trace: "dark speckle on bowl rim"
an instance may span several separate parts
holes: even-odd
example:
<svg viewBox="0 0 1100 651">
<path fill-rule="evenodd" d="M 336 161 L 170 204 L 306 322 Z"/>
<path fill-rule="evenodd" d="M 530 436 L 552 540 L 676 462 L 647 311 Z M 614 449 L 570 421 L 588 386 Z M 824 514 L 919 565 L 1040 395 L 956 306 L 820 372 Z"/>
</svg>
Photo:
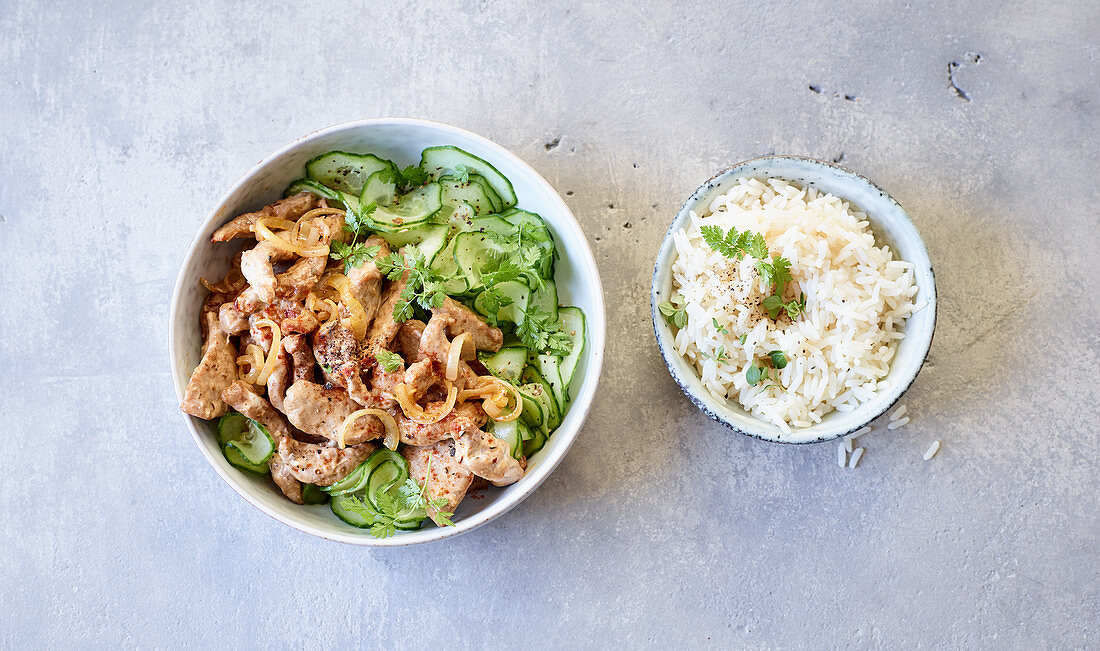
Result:
<svg viewBox="0 0 1100 651">
<path fill-rule="evenodd" d="M 654 336 L 659 351 L 671 377 L 686 397 L 710 419 L 735 432 L 766 442 L 793 445 L 813 444 L 838 440 L 861 429 L 892 409 L 906 394 L 927 361 L 935 335 L 935 328 L 938 316 L 938 300 L 933 305 L 931 335 L 917 371 L 898 393 L 897 397 L 883 408 L 853 427 L 840 433 L 823 435 L 813 439 L 801 440 L 790 440 L 774 439 L 740 429 L 716 413 L 686 385 L 669 362 L 670 356 L 681 357 L 677 352 L 664 349 L 658 329 L 660 289 L 654 289 L 651 301 L 651 317 Z M 662 243 L 671 236 L 676 225 L 676 217 L 688 207 L 716 187 L 718 179 L 723 177 L 736 168 L 745 168 L 739 178 L 751 177 L 759 169 L 752 164 L 778 158 L 803 160 L 815 164 L 838 169 L 865 182 L 881 196 L 898 207 L 908 220 L 908 215 L 892 196 L 868 178 L 843 166 L 810 157 L 793 155 L 770 155 L 750 159 L 722 169 L 712 176 L 683 202 L 670 224 Z M 657 287 L 661 256 L 658 252 L 650 287 Z M 810 183 L 804 178 L 795 176 L 785 179 L 804 186 Z M 934 281 L 934 267 L 930 264 L 929 269 Z"/>
</svg>

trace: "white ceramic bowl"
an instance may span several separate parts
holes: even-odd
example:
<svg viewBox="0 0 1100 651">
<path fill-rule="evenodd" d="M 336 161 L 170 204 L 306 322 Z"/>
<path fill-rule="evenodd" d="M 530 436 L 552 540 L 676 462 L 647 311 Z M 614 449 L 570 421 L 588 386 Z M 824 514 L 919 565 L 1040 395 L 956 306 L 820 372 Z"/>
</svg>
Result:
<svg viewBox="0 0 1100 651">
<path fill-rule="evenodd" d="M 722 171 L 700 186 L 683 205 L 670 227 L 657 257 L 651 290 L 652 316 L 657 342 L 671 375 L 691 401 L 712 419 L 736 431 L 768 441 L 787 443 L 811 443 L 835 439 L 859 429 L 887 411 L 910 386 L 923 364 L 932 341 L 936 319 L 936 291 L 932 267 L 924 244 L 912 221 L 897 202 L 866 178 L 841 167 L 813 159 L 793 156 L 772 156 L 745 161 Z M 726 192 L 742 177 L 779 178 L 804 186 L 808 185 L 846 200 L 865 212 L 879 244 L 887 243 L 898 258 L 915 264 L 915 282 L 919 289 L 913 301 L 928 301 L 928 305 L 907 320 L 902 330 L 906 336 L 900 342 L 886 378 L 891 386 L 849 413 L 835 411 L 825 416 L 820 423 L 784 435 L 779 428 L 748 413 L 734 400 L 717 399 L 706 390 L 693 366 L 676 352 L 671 329 L 656 307 L 672 294 L 671 269 L 675 256 L 672 234 L 689 224 L 691 210 L 703 215 L 714 198 Z"/>
<path fill-rule="evenodd" d="M 507 150 L 482 137 L 456 127 L 415 119 L 381 118 L 346 123 L 309 134 L 284 147 L 254 166 L 221 198 L 203 222 L 184 259 L 172 297 L 169 337 L 172 370 L 178 399 L 182 397 L 190 374 L 199 361 L 201 344 L 199 313 L 205 292 L 199 282 L 200 275 L 216 279 L 224 274 L 237 247 L 209 242 L 214 230 L 237 214 L 256 209 L 278 199 L 288 183 L 304 175 L 304 163 L 313 157 L 330 150 L 375 153 L 403 165 L 418 163 L 421 150 L 432 145 L 454 144 L 490 162 L 514 184 L 519 207 L 540 214 L 555 237 L 560 257 L 555 270 L 560 303 L 579 306 L 587 316 L 588 337 L 573 383 L 575 398 L 562 423 L 540 452 L 531 458 L 524 478 L 504 489 L 490 488 L 483 499 L 463 501 L 453 519 L 457 526 L 438 528 L 429 523 L 419 530 L 380 540 L 335 518 L 327 505 L 307 506 L 293 504 L 281 495 L 269 478 L 249 475 L 230 466 L 215 441 L 213 423 L 184 415 L 187 424 L 202 454 L 221 477 L 247 501 L 273 518 L 302 531 L 331 540 L 367 546 L 402 546 L 441 539 L 467 532 L 505 513 L 537 488 L 563 459 L 584 423 L 595 394 L 603 360 L 605 337 L 605 312 L 602 288 L 595 261 L 580 226 L 562 199 L 542 176 Z"/>
</svg>

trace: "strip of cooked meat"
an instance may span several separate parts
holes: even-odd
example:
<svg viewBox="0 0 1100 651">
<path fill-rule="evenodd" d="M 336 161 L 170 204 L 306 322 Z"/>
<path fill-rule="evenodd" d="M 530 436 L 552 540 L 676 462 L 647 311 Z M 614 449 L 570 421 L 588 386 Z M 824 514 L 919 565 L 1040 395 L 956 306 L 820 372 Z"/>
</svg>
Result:
<svg viewBox="0 0 1100 651">
<path fill-rule="evenodd" d="M 389 283 L 384 290 L 382 303 L 372 323 L 365 342 L 364 350 L 365 356 L 373 358 L 378 351 L 388 348 L 400 328 L 400 324 L 394 320 L 394 309 L 407 285 L 408 277 L 408 271 L 398 279 Z"/>
<path fill-rule="evenodd" d="M 277 281 L 272 266 L 273 262 L 289 260 L 293 258 L 293 254 L 281 249 L 266 241 L 260 241 L 256 246 L 242 253 L 241 272 L 254 292 L 257 300 L 266 304 L 271 303 L 276 298 Z"/>
<path fill-rule="evenodd" d="M 472 473 L 457 462 L 455 444 L 450 440 L 445 440 L 426 447 L 405 446 L 401 451 L 408 463 L 410 475 L 424 488 L 429 502 L 428 515 L 441 526 L 441 519 L 437 517 L 438 509 L 430 505 L 431 501 L 442 498 L 447 503 L 441 510 L 454 513 L 458 505 L 462 500 L 475 477 Z"/>
<path fill-rule="evenodd" d="M 313 208 L 316 202 L 316 196 L 310 193 L 303 192 L 286 198 L 264 207 L 259 211 L 240 215 L 215 231 L 212 237 L 212 242 L 223 242 L 236 238 L 253 236 L 252 226 L 262 217 L 271 217 L 293 221 Z"/>
<path fill-rule="evenodd" d="M 347 417 L 362 408 L 342 389 L 325 387 L 305 380 L 295 382 L 287 391 L 284 403 L 286 416 L 294 426 L 307 433 L 324 437 L 337 442 L 340 427 Z M 356 445 L 384 436 L 385 428 L 378 418 L 368 415 L 359 417 L 348 429 L 344 441 L 346 445 Z"/>
<path fill-rule="evenodd" d="M 301 258 L 293 264 L 283 273 L 276 275 L 276 294 L 280 297 L 296 301 L 304 301 L 308 294 L 318 282 L 325 270 L 328 258 L 319 256 Z"/>
<path fill-rule="evenodd" d="M 408 367 L 421 359 L 419 348 L 422 335 L 426 326 L 424 322 L 415 319 L 411 319 L 402 323 L 398 331 L 397 336 L 398 347 Z"/>
<path fill-rule="evenodd" d="M 476 314 L 468 308 L 452 298 L 446 297 L 440 307 L 432 309 L 433 320 L 438 316 L 446 316 L 454 321 L 448 325 L 448 330 L 452 338 L 462 333 L 469 332 L 477 349 L 495 352 L 501 348 L 503 341 L 503 334 L 500 329 L 489 325 Z"/>
<path fill-rule="evenodd" d="M 301 442 L 289 437 L 282 439 L 279 445 L 279 453 L 287 464 L 291 473 L 300 481 L 321 486 L 329 486 L 344 478 L 378 448 L 374 443 L 367 443 L 341 449 L 330 445 L 321 445 Z"/>
<path fill-rule="evenodd" d="M 396 414 L 401 440 L 405 445 L 422 446 L 431 445 L 445 439 L 456 438 L 469 430 L 476 430 L 487 422 L 487 415 L 477 403 L 467 402 L 455 407 L 452 412 L 439 421 L 431 424 L 420 424 L 408 418 L 400 411 Z M 439 408 L 439 404 L 429 404 L 426 408 L 427 412 Z"/>
<path fill-rule="evenodd" d="M 304 504 L 303 491 L 303 484 L 291 473 L 289 465 L 284 461 L 279 451 L 275 450 L 269 461 L 269 467 L 272 478 L 275 483 L 286 497 L 297 504 Z"/>
<path fill-rule="evenodd" d="M 230 406 L 247 417 L 264 425 L 277 443 L 279 438 L 289 438 L 291 434 L 290 426 L 285 417 L 273 408 L 270 402 L 253 392 L 246 383 L 236 380 L 222 392 L 222 399 Z"/>
<path fill-rule="evenodd" d="M 248 314 L 243 313 L 239 310 L 235 301 L 222 304 L 219 308 L 219 324 L 222 331 L 228 335 L 235 335 L 249 328 Z"/>
<path fill-rule="evenodd" d="M 329 369 L 328 373 L 333 376 L 334 382 L 342 386 L 342 381 L 336 376 L 343 367 L 348 367 L 358 372 L 360 365 L 359 345 L 351 329 L 344 326 L 337 321 L 331 321 L 321 326 L 313 336 L 313 352 L 318 363 Z"/>
<path fill-rule="evenodd" d="M 313 381 L 315 372 L 315 358 L 305 335 L 295 334 L 283 337 L 283 347 L 292 357 L 292 383 L 301 380 Z"/>
<path fill-rule="evenodd" d="M 442 378 L 442 374 L 436 371 L 436 366 L 431 358 L 425 358 L 412 364 L 404 373 L 404 382 L 411 399 L 416 402 L 433 386 L 437 384 Z"/>
<path fill-rule="evenodd" d="M 278 324 L 284 336 L 293 333 L 305 334 L 317 329 L 319 322 L 314 313 L 304 308 L 302 303 L 287 299 L 279 298 L 256 314 L 263 318 L 269 318 Z"/>
<path fill-rule="evenodd" d="M 272 405 L 281 412 L 286 413 L 283 401 L 285 395 L 291 383 L 290 357 L 281 344 L 275 352 L 275 363 L 272 371 L 268 377 L 266 386 L 268 398 Z"/>
<path fill-rule="evenodd" d="M 217 316 L 210 311 L 203 315 L 205 327 L 205 338 L 200 363 L 190 377 L 181 406 L 181 411 L 203 419 L 211 419 L 225 414 L 227 410 L 225 401 L 221 397 L 222 393 L 231 383 L 237 379 L 236 350 L 224 332 L 219 328 Z"/>
<path fill-rule="evenodd" d="M 509 445 L 507 442 L 477 428 L 468 428 L 455 438 L 456 459 L 463 466 L 475 474 L 488 480 L 498 486 L 508 485 L 519 480 L 524 474 L 525 464 L 512 457 Z"/>
<path fill-rule="evenodd" d="M 389 255 L 390 251 L 388 244 L 384 239 L 376 235 L 372 235 L 364 243 L 369 247 L 379 247 L 379 252 L 370 260 L 358 267 L 354 267 L 347 272 L 347 277 L 350 284 L 352 293 L 362 306 L 365 314 L 367 324 L 371 323 L 375 317 L 381 302 L 382 275 L 377 266 L 375 260 Z"/>
</svg>

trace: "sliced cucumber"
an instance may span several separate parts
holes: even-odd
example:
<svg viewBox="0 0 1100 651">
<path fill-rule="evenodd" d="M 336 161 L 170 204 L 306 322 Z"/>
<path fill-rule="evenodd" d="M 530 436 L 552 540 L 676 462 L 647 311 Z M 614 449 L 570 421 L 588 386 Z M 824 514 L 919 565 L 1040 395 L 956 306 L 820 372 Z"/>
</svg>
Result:
<svg viewBox="0 0 1100 651">
<path fill-rule="evenodd" d="M 390 169 L 384 169 L 373 173 L 367 180 L 360 195 L 360 202 L 365 205 L 374 202 L 380 206 L 387 206 L 393 204 L 396 196 L 396 178 Z"/>
<path fill-rule="evenodd" d="M 304 484 L 303 487 L 302 494 L 303 500 L 305 504 L 323 504 L 328 502 L 330 498 L 328 494 L 322 490 L 322 487 L 311 484 Z"/>
<path fill-rule="evenodd" d="M 493 232 L 508 236 L 513 233 L 515 227 L 499 216 L 495 215 L 488 215 L 481 217 L 475 217 L 471 222 L 467 230 L 474 232 Z"/>
<path fill-rule="evenodd" d="M 536 366 L 543 379 L 550 387 L 559 409 L 559 413 L 563 416 L 569 399 L 567 390 L 564 384 L 561 380 L 560 370 L 561 358 L 553 355 L 541 354 L 536 357 Z"/>
<path fill-rule="evenodd" d="M 332 496 L 330 507 L 334 514 L 343 521 L 356 527 L 367 528 L 379 522 L 389 520 L 382 515 L 385 511 L 381 506 L 381 501 L 388 498 L 399 504 L 403 503 L 397 489 L 409 478 L 408 464 L 398 452 L 383 448 L 375 452 L 357 468 L 339 490 L 351 489 L 339 494 L 332 492 L 341 482 L 327 490 Z M 428 516 L 424 509 L 404 507 L 394 515 L 394 527 L 403 530 L 419 528 L 421 521 Z M 350 478 L 356 475 L 354 487 Z"/>
<path fill-rule="evenodd" d="M 329 509 L 342 521 L 353 526 L 361 528 L 369 528 L 374 524 L 379 516 L 363 499 L 360 493 L 332 496 Z"/>
<path fill-rule="evenodd" d="M 479 360 L 491 374 L 514 384 L 519 381 L 520 376 L 526 364 L 527 350 L 524 346 L 511 346 L 502 348 L 496 353 L 479 352 Z"/>
<path fill-rule="evenodd" d="M 356 154 L 340 151 L 332 151 L 316 157 L 306 163 L 306 171 L 309 178 L 334 190 L 345 192 L 357 197 L 360 195 L 369 177 L 374 173 L 387 168 L 397 171 L 396 166 L 390 161 L 371 154 Z"/>
<path fill-rule="evenodd" d="M 503 202 L 499 194 L 496 192 L 485 178 L 476 174 L 470 174 L 469 179 L 470 183 L 475 183 L 481 186 L 492 205 L 491 213 L 498 213 L 505 209 Z"/>
<path fill-rule="evenodd" d="M 509 446 L 510 451 L 513 457 L 518 459 L 522 454 L 522 439 L 520 427 L 526 427 L 519 418 L 513 421 L 505 422 L 491 421 L 490 432 L 494 437 L 504 440 Z"/>
<path fill-rule="evenodd" d="M 402 456 L 395 451 L 383 448 L 373 453 L 369 459 L 369 476 L 366 486 L 366 492 L 367 498 L 372 507 L 379 509 L 378 499 L 381 494 L 389 492 L 408 478 L 408 471 L 407 464 Z"/>
<path fill-rule="evenodd" d="M 444 279 L 444 291 L 451 296 L 465 293 L 468 288 L 467 280 L 455 261 L 454 253 L 457 236 L 442 248 L 430 264 L 430 269 Z"/>
<path fill-rule="evenodd" d="M 546 443 L 548 436 L 541 431 L 535 431 L 532 439 L 523 442 L 523 452 L 525 457 L 530 458 L 540 450 L 541 450 Z"/>
<path fill-rule="evenodd" d="M 506 253 L 497 243 L 484 233 L 476 232 L 461 233 L 454 238 L 454 259 L 461 274 L 466 278 L 467 292 L 474 293 L 482 288 L 481 279 L 482 271 L 487 268 Z"/>
<path fill-rule="evenodd" d="M 548 435 L 561 424 L 561 412 L 558 406 L 554 391 L 551 386 L 535 366 L 527 366 L 521 376 L 521 381 L 527 383 L 541 386 L 542 390 L 536 397 L 543 399 L 546 418 L 544 422 L 544 430 Z"/>
<path fill-rule="evenodd" d="M 586 340 L 586 323 L 584 314 L 578 307 L 564 307 L 559 309 L 558 323 L 566 335 L 570 337 L 572 344 L 572 349 L 563 359 L 560 366 L 560 374 L 565 394 L 569 394 L 568 388 L 571 384 L 580 356 L 584 349 Z"/>
<path fill-rule="evenodd" d="M 557 320 L 558 316 L 558 300 L 556 284 L 553 280 L 545 280 L 542 288 L 532 291 L 528 304 L 531 308 L 536 308 L 543 313 L 549 314 L 552 320 Z"/>
<path fill-rule="evenodd" d="M 377 223 L 376 230 L 389 231 L 405 229 L 425 223 L 442 208 L 440 184 L 429 183 L 395 199 L 391 205 L 380 205 L 370 215 L 370 219 Z"/>
<path fill-rule="evenodd" d="M 384 238 L 391 247 L 395 250 L 408 245 L 415 245 L 424 256 L 427 264 L 431 265 L 437 254 L 447 245 L 448 226 L 430 224 L 393 232 L 379 232 L 380 236 Z"/>
<path fill-rule="evenodd" d="M 347 494 L 356 492 L 361 490 L 366 484 L 369 475 L 366 460 L 344 478 L 329 486 L 325 487 L 320 487 L 320 490 L 334 496 Z"/>
<path fill-rule="evenodd" d="M 422 151 L 420 166 L 433 180 L 445 176 L 453 175 L 457 169 L 462 168 L 468 173 L 473 173 L 483 177 L 501 199 L 503 208 L 514 206 L 516 202 L 516 196 L 511 184 L 506 177 L 488 162 L 455 146 L 447 145 L 427 148 Z"/>
<path fill-rule="evenodd" d="M 540 381 L 533 381 L 516 387 L 524 401 L 522 416 L 526 422 L 533 430 L 537 429 L 548 435 L 551 430 L 556 426 L 555 420 L 557 411 L 555 402 L 547 387 Z M 531 406 L 530 401 L 537 405 L 537 411 L 528 418 L 528 411 Z M 533 367 L 527 367 L 525 374 Z"/>
<path fill-rule="evenodd" d="M 274 452 L 275 445 L 266 427 L 236 412 L 228 412 L 218 422 L 217 437 L 227 460 L 236 467 L 249 471 L 263 474 L 268 472 L 268 462 Z"/>
<path fill-rule="evenodd" d="M 492 316 L 486 306 L 487 298 L 487 292 L 480 293 L 475 299 L 473 303 L 475 310 L 484 315 L 494 317 L 497 323 L 506 322 L 517 324 L 522 322 L 528 304 L 528 300 L 531 293 L 530 289 L 522 281 L 507 281 L 498 283 L 493 286 L 493 292 L 512 301 L 498 309 Z"/>
<path fill-rule="evenodd" d="M 342 202 L 340 195 L 336 192 L 317 182 L 307 178 L 300 178 L 290 184 L 284 191 L 283 196 L 288 197 L 301 192 L 308 192 L 331 201 Z"/>
<path fill-rule="evenodd" d="M 463 182 L 452 177 L 446 176 L 438 180 L 442 190 L 442 200 L 445 205 L 456 207 L 463 204 L 469 205 L 476 215 L 487 215 L 495 212 L 495 206 L 482 185 L 474 181 Z"/>
</svg>

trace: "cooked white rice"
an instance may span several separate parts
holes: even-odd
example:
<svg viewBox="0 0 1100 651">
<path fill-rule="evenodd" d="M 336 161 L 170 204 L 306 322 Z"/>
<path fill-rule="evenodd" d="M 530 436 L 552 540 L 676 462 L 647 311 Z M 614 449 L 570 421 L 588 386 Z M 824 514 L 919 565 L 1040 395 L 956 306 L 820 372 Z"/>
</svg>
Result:
<svg viewBox="0 0 1100 651">
<path fill-rule="evenodd" d="M 674 294 L 680 294 L 689 320 L 675 336 L 676 350 L 696 367 L 706 388 L 716 397 L 736 399 L 747 411 L 790 432 L 792 427 L 809 427 L 833 410 L 852 411 L 888 386 L 885 380 L 905 320 L 914 310 L 913 264 L 895 259 L 888 246 L 877 246 L 864 213 L 839 198 L 780 180 L 741 179 L 729 192 L 716 198 L 703 216 L 692 213 L 690 225 L 673 235 L 677 255 L 672 268 Z M 783 299 L 797 299 L 801 290 L 807 297 L 807 310 L 792 323 L 785 314 L 773 322 L 760 304 L 770 293 L 747 255 L 739 261 L 729 260 L 706 245 L 699 230 L 703 224 L 759 232 L 767 239 L 770 253 L 790 259 L 792 278 Z M 782 389 L 763 382 L 749 387 L 744 374 L 751 363 L 760 363 L 773 350 L 782 350 L 790 362 L 779 373 Z M 718 362 L 720 348 L 727 358 Z"/>
</svg>

